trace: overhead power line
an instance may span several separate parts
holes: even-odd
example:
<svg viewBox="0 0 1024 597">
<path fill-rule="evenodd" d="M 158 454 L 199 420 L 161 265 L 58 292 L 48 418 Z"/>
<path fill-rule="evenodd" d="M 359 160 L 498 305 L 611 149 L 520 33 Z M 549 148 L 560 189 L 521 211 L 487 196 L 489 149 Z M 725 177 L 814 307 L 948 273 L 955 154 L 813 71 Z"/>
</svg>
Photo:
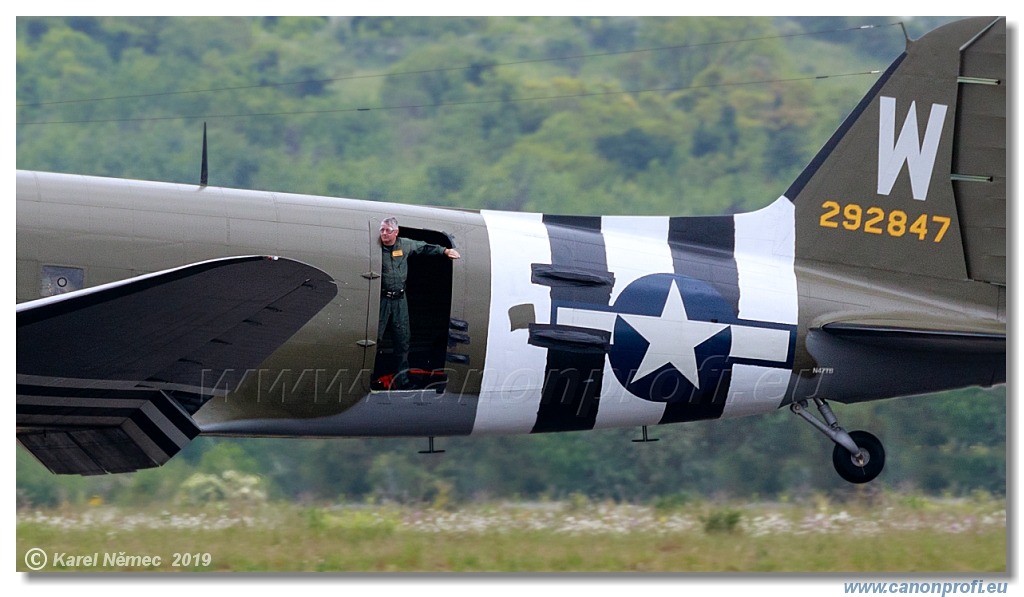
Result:
<svg viewBox="0 0 1024 597">
<path fill-rule="evenodd" d="M 404 76 L 485 68 L 492 68 L 537 63 L 552 62 L 674 50 L 685 50 L 703 47 L 836 33 L 871 29 L 897 25 L 902 25 L 902 21 L 877 25 L 864 25 L 851 27 L 746 38 L 734 40 L 726 40 L 607 52 L 543 58 L 497 63 L 481 63 L 459 66 L 386 73 L 358 75 L 275 83 L 264 83 L 190 90 L 180 90 L 76 99 L 15 104 L 19 108 L 146 98 L 167 96 L 282 87 L 309 84 L 324 84 L 334 82 Z"/>
<path fill-rule="evenodd" d="M 880 70 L 871 70 L 858 72 L 739 82 L 632 90 L 601 91 L 522 98 L 456 101 L 427 104 L 401 105 L 314 110 L 307 110 L 222 114 L 176 115 L 152 117 L 95 119 L 56 121 L 17 122 L 18 125 L 40 125 L 106 123 L 147 122 L 178 120 L 282 116 L 399 110 L 507 103 L 515 103 L 605 96 L 678 91 L 723 87 L 783 83 L 879 74 Z"/>
</svg>

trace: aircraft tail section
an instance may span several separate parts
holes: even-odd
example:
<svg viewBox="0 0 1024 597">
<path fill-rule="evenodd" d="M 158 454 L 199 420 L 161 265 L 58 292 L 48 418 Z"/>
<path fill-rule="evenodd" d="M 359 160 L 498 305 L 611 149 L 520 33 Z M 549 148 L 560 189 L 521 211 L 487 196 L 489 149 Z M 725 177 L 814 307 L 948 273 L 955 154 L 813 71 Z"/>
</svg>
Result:
<svg viewBox="0 0 1024 597">
<path fill-rule="evenodd" d="M 907 45 L 906 51 L 891 65 L 785 194 L 796 207 L 796 259 L 955 280 L 972 280 L 1006 285 L 1006 64 L 1005 18 L 981 17 L 951 23 Z"/>
</svg>

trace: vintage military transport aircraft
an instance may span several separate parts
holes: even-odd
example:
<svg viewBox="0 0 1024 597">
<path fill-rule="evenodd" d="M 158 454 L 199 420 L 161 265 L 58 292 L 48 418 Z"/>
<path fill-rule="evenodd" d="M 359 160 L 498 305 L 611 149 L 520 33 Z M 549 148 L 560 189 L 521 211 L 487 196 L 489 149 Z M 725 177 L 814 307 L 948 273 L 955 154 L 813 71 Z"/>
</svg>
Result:
<svg viewBox="0 0 1024 597">
<path fill-rule="evenodd" d="M 299 195 L 24 171 L 17 172 L 17 440 L 53 473 L 103 474 L 160 466 L 200 433 L 224 436 L 423 436 L 440 436 L 535 433 L 631 426 L 646 426 L 771 412 L 786 406 L 834 441 L 833 464 L 851 482 L 870 482 L 882 469 L 886 453 L 873 434 L 842 429 L 827 401 L 851 403 L 1006 381 L 1006 125 L 1005 18 L 972 18 L 947 25 L 910 42 L 783 196 L 756 212 L 714 217 L 593 217 L 455 210 Z M 413 263 L 406 287 L 413 328 L 411 389 L 389 389 L 382 381 L 393 365 L 389 342 L 377 342 L 382 254 L 378 231 L 382 218 L 395 215 L 406 237 L 460 249 L 462 260 L 424 259 Z"/>
</svg>

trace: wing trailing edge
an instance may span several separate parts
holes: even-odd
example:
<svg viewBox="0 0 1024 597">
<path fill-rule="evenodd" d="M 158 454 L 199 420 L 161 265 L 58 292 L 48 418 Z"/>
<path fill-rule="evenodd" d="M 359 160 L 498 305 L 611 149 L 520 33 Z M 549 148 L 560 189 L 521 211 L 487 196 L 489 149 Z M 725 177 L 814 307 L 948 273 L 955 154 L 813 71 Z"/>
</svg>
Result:
<svg viewBox="0 0 1024 597">
<path fill-rule="evenodd" d="M 50 471 L 61 474 L 96 474 L 126 472 L 162 465 L 198 435 L 199 429 L 190 416 L 247 370 L 256 367 L 336 296 L 335 281 L 317 268 L 289 259 L 249 256 L 209 261 L 17 305 L 17 439 Z"/>
</svg>

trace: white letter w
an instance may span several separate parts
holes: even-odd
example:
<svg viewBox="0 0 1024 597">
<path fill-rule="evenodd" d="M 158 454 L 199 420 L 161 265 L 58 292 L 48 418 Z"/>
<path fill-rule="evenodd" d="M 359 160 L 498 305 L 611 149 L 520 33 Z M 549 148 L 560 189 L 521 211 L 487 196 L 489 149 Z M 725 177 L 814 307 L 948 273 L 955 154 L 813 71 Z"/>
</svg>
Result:
<svg viewBox="0 0 1024 597">
<path fill-rule="evenodd" d="M 907 163 L 911 184 L 913 199 L 925 201 L 935 161 L 947 106 L 939 104 L 932 104 L 923 144 L 919 144 L 916 106 L 916 102 L 911 102 L 909 112 L 898 137 L 894 140 L 895 132 L 896 102 L 895 98 L 882 96 L 880 100 L 880 118 L 879 127 L 877 192 L 881 195 L 889 195 L 903 164 Z"/>
</svg>

